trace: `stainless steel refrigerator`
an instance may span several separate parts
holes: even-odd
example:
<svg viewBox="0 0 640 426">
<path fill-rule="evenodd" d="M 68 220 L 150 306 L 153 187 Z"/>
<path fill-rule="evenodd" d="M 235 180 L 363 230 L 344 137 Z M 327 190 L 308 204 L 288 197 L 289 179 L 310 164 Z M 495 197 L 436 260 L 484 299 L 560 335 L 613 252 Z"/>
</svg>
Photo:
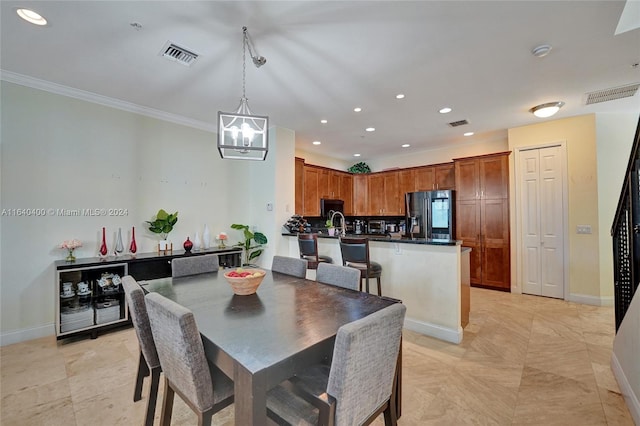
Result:
<svg viewBox="0 0 640 426">
<path fill-rule="evenodd" d="M 450 240 L 455 239 L 455 208 L 454 191 L 450 190 L 439 190 L 435 191 L 412 192 L 405 195 L 405 205 L 406 219 L 405 236 L 412 238 L 424 238 Z"/>
</svg>

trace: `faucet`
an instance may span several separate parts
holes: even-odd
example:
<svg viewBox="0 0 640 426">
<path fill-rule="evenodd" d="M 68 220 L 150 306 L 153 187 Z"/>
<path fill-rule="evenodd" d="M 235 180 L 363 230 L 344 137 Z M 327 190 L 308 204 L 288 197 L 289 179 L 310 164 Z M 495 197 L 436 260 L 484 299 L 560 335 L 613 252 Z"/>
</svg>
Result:
<svg viewBox="0 0 640 426">
<path fill-rule="evenodd" d="M 335 216 L 335 215 L 339 215 L 341 218 L 341 226 L 337 227 L 340 228 L 340 235 L 344 237 L 345 235 L 346 237 L 345 224 L 345 218 L 343 214 L 339 211 L 334 211 L 332 214 L 330 219 L 332 223 Z"/>
</svg>

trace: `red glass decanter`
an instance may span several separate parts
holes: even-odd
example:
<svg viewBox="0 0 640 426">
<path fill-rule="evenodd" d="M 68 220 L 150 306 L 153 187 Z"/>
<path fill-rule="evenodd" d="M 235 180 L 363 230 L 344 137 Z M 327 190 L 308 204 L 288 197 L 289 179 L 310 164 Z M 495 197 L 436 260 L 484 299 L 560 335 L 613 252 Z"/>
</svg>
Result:
<svg viewBox="0 0 640 426">
<path fill-rule="evenodd" d="M 135 238 L 135 227 L 132 227 L 132 239 L 130 244 L 129 251 L 131 254 L 135 254 L 137 251 L 137 246 Z"/>
<path fill-rule="evenodd" d="M 106 256 L 108 252 L 106 241 L 106 231 L 104 226 L 102 229 L 102 241 L 99 252 L 102 257 Z"/>
</svg>

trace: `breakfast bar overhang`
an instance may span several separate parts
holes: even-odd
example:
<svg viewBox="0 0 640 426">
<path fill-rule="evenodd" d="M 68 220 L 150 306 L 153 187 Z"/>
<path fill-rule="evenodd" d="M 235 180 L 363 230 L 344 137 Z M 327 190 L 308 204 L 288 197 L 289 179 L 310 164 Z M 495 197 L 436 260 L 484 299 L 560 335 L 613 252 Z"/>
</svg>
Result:
<svg viewBox="0 0 640 426">
<path fill-rule="evenodd" d="M 468 322 L 470 305 L 469 298 L 469 254 L 471 249 L 462 246 L 460 241 L 452 240 L 436 240 L 420 239 L 416 240 L 393 238 L 369 238 L 370 258 L 382 265 L 382 295 L 402 300 L 407 308 L 404 328 L 429 336 L 455 343 L 461 343 L 463 336 L 463 328 Z M 337 265 L 342 263 L 338 238 L 320 234 L 318 240 L 318 252 L 331 257 Z M 297 234 L 282 233 L 285 243 L 280 246 L 288 248 L 288 252 L 282 254 L 292 257 L 299 257 Z M 312 278 L 313 271 L 308 271 L 308 277 Z"/>
</svg>

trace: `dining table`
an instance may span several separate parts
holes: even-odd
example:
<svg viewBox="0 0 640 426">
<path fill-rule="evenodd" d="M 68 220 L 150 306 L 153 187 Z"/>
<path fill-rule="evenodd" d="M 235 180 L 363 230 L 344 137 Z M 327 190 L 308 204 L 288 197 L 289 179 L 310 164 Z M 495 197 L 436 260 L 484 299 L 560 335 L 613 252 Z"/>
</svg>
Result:
<svg viewBox="0 0 640 426">
<path fill-rule="evenodd" d="M 270 422 L 267 417 L 267 391 L 313 364 L 330 363 L 337 331 L 341 327 L 400 301 L 266 270 L 264 279 L 255 294 L 243 296 L 235 295 L 223 275 L 225 270 L 215 272 L 176 278 L 164 278 L 140 282 L 145 291 L 159 293 L 192 311 L 201 335 L 207 359 L 233 380 L 235 424 L 261 426 Z M 399 416 L 401 386 L 397 386 L 396 401 Z M 395 377 L 398 385 L 401 375 L 400 355 Z"/>
</svg>

